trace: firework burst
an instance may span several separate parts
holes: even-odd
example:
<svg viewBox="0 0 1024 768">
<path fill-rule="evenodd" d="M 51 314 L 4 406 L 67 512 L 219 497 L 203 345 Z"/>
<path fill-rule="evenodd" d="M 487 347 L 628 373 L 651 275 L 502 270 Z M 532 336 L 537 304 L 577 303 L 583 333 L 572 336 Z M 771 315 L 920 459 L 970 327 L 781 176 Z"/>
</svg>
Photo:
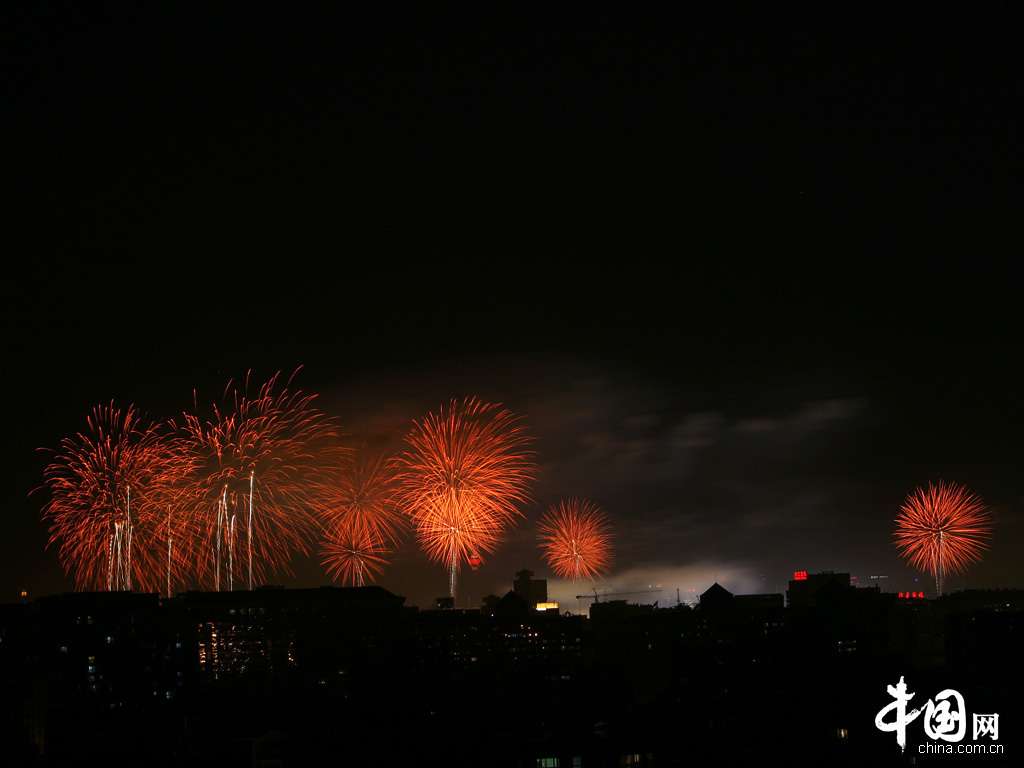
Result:
<svg viewBox="0 0 1024 768">
<path fill-rule="evenodd" d="M 929 572 L 935 577 L 937 594 L 941 596 L 944 578 L 947 573 L 963 572 L 970 563 L 980 560 L 981 552 L 987 548 L 986 540 L 991 534 L 991 524 L 988 512 L 981 500 L 962 487 L 940 481 L 938 485 L 929 484 L 928 489 L 919 488 L 908 497 L 896 522 L 895 543 L 902 555 L 915 567 Z"/>
<path fill-rule="evenodd" d="M 214 589 L 234 588 L 236 580 L 250 589 L 269 573 L 286 571 L 293 552 L 307 554 L 322 530 L 313 511 L 330 492 L 330 474 L 321 468 L 334 464 L 342 449 L 332 443 L 337 434 L 334 423 L 313 405 L 314 397 L 286 389 L 278 390 L 278 376 L 274 377 L 252 398 L 234 390 L 233 409 L 225 414 L 215 407 L 213 419 L 204 424 L 196 416 L 186 414 L 183 429 L 192 451 L 186 469 L 193 492 L 189 503 L 204 535 L 206 558 L 200 558 L 201 576 Z"/>
<path fill-rule="evenodd" d="M 345 455 L 332 478 L 332 486 L 326 491 L 329 495 L 324 506 L 324 525 L 328 539 L 321 549 L 323 563 L 331 575 L 358 586 L 364 586 L 364 573 L 379 575 L 386 562 L 383 558 L 389 547 L 397 544 L 406 519 L 399 513 L 395 502 L 396 484 L 395 464 L 381 455 L 369 453 L 364 449 Z"/>
<path fill-rule="evenodd" d="M 387 563 L 383 556 L 388 551 L 379 538 L 369 531 L 352 532 L 341 530 L 332 535 L 321 547 L 323 562 L 332 578 L 341 581 L 343 586 L 347 585 L 362 587 L 367 581 L 372 582 L 382 574 L 384 567 Z"/>
<path fill-rule="evenodd" d="M 504 532 L 520 515 L 516 505 L 528 501 L 528 486 L 534 475 L 534 466 L 526 447 L 530 441 L 515 415 L 497 405 L 468 399 L 460 403 L 455 401 L 416 424 L 407 438 L 408 450 L 400 457 L 402 502 L 412 519 L 420 545 L 431 560 L 442 563 L 448 568 L 450 595 L 455 596 L 457 574 L 464 562 L 479 562 L 482 553 L 494 552 Z"/>
<path fill-rule="evenodd" d="M 88 420 L 88 430 L 62 442 L 62 449 L 43 473 L 51 496 L 42 509 L 42 516 L 50 522 L 50 544 L 59 543 L 59 558 L 66 572 L 72 574 L 78 589 L 132 590 L 161 591 L 164 560 L 149 544 L 158 538 L 177 497 L 173 481 L 175 452 L 172 439 L 155 427 L 144 423 L 133 405 L 124 411 L 111 406 L 95 408 Z M 167 570 L 181 568 L 181 558 L 167 558 Z"/>
<path fill-rule="evenodd" d="M 582 499 L 571 499 L 551 507 L 541 521 L 539 538 L 547 563 L 558 576 L 574 581 L 598 577 L 610 570 L 612 560 L 610 524 L 596 505 Z"/>
<path fill-rule="evenodd" d="M 364 447 L 342 457 L 331 477 L 332 486 L 325 491 L 329 494 L 324 507 L 325 523 L 328 530 L 345 529 L 352 531 L 365 531 L 384 543 L 397 544 L 405 519 L 398 510 L 396 500 L 397 486 L 396 463 L 380 454 L 371 453 Z"/>
</svg>

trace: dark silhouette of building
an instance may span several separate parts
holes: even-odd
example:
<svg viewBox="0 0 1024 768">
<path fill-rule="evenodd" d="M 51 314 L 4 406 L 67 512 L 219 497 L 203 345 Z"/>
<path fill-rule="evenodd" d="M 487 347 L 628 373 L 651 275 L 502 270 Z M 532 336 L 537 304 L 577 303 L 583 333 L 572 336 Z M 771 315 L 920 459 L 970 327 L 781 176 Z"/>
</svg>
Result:
<svg viewBox="0 0 1024 768">
<path fill-rule="evenodd" d="M 837 585 L 843 588 L 851 588 L 850 573 L 835 573 L 828 571 L 815 574 L 808 574 L 804 572 L 798 572 L 793 580 L 789 580 L 786 603 L 789 608 L 796 608 L 815 607 L 817 604 L 819 591 L 830 585 Z"/>
<path fill-rule="evenodd" d="M 536 580 L 532 578 L 534 573 L 526 568 L 516 573 L 516 578 L 513 584 L 513 592 L 523 598 L 531 610 L 536 608 L 537 603 L 548 603 L 547 581 L 543 579 Z"/>
<path fill-rule="evenodd" d="M 419 610 L 379 587 L 184 593 L 173 599 L 125 593 L 78 593 L 0 607 L 0 757 L 5 765 L 181 765 L 442 764 L 511 766 L 729 765 L 763 762 L 766 747 L 797 764 L 886 764 L 885 756 L 900 757 L 890 736 L 870 727 L 872 717 L 887 701 L 885 687 L 905 675 L 930 694 L 967 682 L 966 694 L 994 711 L 1013 711 L 1007 683 L 1020 684 L 1020 593 L 1003 591 L 949 596 L 941 601 L 904 598 L 850 585 L 841 578 L 825 578 L 787 608 L 780 595 L 735 595 L 717 583 L 705 591 L 698 606 L 665 608 L 614 601 L 593 604 L 590 618 L 535 610 L 515 589 L 493 602 L 493 610 Z"/>
</svg>

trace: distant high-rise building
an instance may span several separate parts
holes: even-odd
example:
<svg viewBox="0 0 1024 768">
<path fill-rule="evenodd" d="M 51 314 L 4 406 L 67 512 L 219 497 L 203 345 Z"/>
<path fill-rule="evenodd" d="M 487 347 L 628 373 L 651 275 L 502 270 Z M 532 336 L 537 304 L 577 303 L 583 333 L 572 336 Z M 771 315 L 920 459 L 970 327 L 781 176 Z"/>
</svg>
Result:
<svg viewBox="0 0 1024 768">
<path fill-rule="evenodd" d="M 537 580 L 532 579 L 534 573 L 526 568 L 516 573 L 516 579 L 513 585 L 513 592 L 523 598 L 526 602 L 531 610 L 536 608 L 537 603 L 547 603 L 547 583 L 545 579 Z"/>
<path fill-rule="evenodd" d="M 849 573 L 835 573 L 827 571 L 822 573 L 810 574 L 804 571 L 794 573 L 794 579 L 789 582 L 789 587 L 787 591 L 787 606 L 793 608 L 816 607 L 818 603 L 819 593 L 826 587 L 831 585 L 830 590 L 851 588 L 851 578 Z"/>
</svg>

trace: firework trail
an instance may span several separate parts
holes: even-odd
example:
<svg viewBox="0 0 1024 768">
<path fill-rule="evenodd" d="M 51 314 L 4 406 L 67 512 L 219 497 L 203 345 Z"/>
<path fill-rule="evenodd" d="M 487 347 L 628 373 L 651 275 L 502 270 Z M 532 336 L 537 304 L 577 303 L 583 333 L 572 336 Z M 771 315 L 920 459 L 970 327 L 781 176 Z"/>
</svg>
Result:
<svg viewBox="0 0 1024 768">
<path fill-rule="evenodd" d="M 286 571 L 293 552 L 307 554 L 322 530 L 314 511 L 330 489 L 329 473 L 320 468 L 335 463 L 342 449 L 332 441 L 338 435 L 334 422 L 313 406 L 314 396 L 278 388 L 278 373 L 251 398 L 235 389 L 232 409 L 224 414 L 215 405 L 213 418 L 204 424 L 196 415 L 185 414 L 182 430 L 191 449 L 184 471 L 188 475 L 191 497 L 188 501 L 196 527 L 204 531 L 202 538 L 207 558 L 199 558 L 202 579 L 216 589 L 233 588 L 236 578 L 250 589 L 270 573 Z"/>
<path fill-rule="evenodd" d="M 582 499 L 570 499 L 551 507 L 541 521 L 539 537 L 546 561 L 557 576 L 574 581 L 598 577 L 608 572 L 613 562 L 610 527 L 606 518 L 596 505 Z"/>
<path fill-rule="evenodd" d="M 941 596 L 946 573 L 963 572 L 970 563 L 980 560 L 981 552 L 987 548 L 986 540 L 991 534 L 991 521 L 987 510 L 981 500 L 960 486 L 939 481 L 938 487 L 930 483 L 927 490 L 919 488 L 907 498 L 896 521 L 896 545 L 902 556 L 906 557 L 913 566 L 931 573 L 935 578 L 937 594 Z"/>
<path fill-rule="evenodd" d="M 369 453 L 364 446 L 362 450 L 345 455 L 331 477 L 332 487 L 325 489 L 329 495 L 323 508 L 327 541 L 321 548 L 323 563 L 331 574 L 357 586 L 364 585 L 364 571 L 379 575 L 385 562 L 381 555 L 386 554 L 389 546 L 397 545 L 406 520 L 396 506 L 396 464 L 379 454 Z"/>
<path fill-rule="evenodd" d="M 113 405 L 96 407 L 88 420 L 88 431 L 62 441 L 62 449 L 44 471 L 45 484 L 51 497 L 43 506 L 42 515 L 50 524 L 50 544 L 59 544 L 59 558 L 65 571 L 74 578 L 77 589 L 161 591 L 166 568 L 180 568 L 182 563 L 171 555 L 166 562 L 148 543 L 158 538 L 167 519 L 167 509 L 175 505 L 174 462 L 174 441 L 157 427 L 143 423 L 134 406 L 122 411 Z"/>
<path fill-rule="evenodd" d="M 408 448 L 400 458 L 402 504 L 411 517 L 419 543 L 430 559 L 444 564 L 448 568 L 450 596 L 455 597 L 457 574 L 463 562 L 479 562 L 481 554 L 493 552 L 500 542 L 504 531 L 521 515 L 516 505 L 528 501 L 528 486 L 536 471 L 526 447 L 530 441 L 515 415 L 495 404 L 485 404 L 471 398 L 462 402 L 452 401 L 449 406 L 415 424 L 407 439 Z"/>
</svg>

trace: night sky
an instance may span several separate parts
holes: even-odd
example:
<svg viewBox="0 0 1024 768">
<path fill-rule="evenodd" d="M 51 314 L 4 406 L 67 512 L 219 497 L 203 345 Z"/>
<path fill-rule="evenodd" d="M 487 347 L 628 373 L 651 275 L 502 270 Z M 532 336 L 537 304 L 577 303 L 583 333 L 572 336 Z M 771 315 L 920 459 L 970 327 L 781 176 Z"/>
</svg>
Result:
<svg viewBox="0 0 1024 768">
<path fill-rule="evenodd" d="M 553 595 L 574 611 L 581 592 L 663 589 L 630 598 L 667 605 L 719 582 L 736 593 L 783 591 L 794 570 L 851 572 L 862 585 L 883 574 L 887 590 L 928 588 L 930 580 L 903 565 L 892 544 L 893 521 L 908 492 L 941 479 L 966 485 L 992 508 L 992 550 L 955 586 L 1024 588 L 1021 383 L 1020 150 L 1014 115 L 1019 95 L 1017 37 L 1007 9 L 958 9 L 955 15 L 914 7 L 723 11 L 681 3 L 446 4 L 444 10 L 385 3 L 149 3 L 119 4 L 30 3 L 4 12 L 7 49 L 4 238 L 7 414 L 0 533 L 0 603 L 71 590 L 39 516 L 45 452 L 80 430 L 94 406 L 115 402 L 162 420 L 219 400 L 227 382 L 289 374 L 357 442 L 398 450 L 411 423 L 455 397 L 476 396 L 522 414 L 541 471 L 523 521 L 479 572 L 462 574 L 459 605 L 506 592 L 521 567 L 551 579 L 536 547 L 536 521 L 549 505 L 574 495 L 604 508 L 616 530 L 616 567 L 598 585 L 549 583 Z M 379 583 L 423 608 L 447 589 L 445 567 L 427 562 L 410 537 Z M 296 561 L 291 587 L 329 584 L 323 567 Z"/>
</svg>

